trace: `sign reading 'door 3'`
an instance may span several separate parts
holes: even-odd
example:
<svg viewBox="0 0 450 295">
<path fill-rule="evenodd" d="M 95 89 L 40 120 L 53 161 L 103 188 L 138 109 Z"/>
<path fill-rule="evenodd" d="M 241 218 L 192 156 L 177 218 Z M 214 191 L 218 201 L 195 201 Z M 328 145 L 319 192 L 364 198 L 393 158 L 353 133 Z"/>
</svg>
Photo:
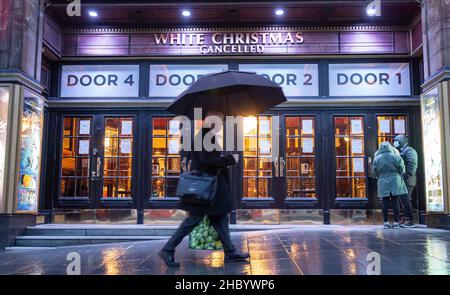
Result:
<svg viewBox="0 0 450 295">
<path fill-rule="evenodd" d="M 62 66 L 61 87 L 61 97 L 139 97 L 139 65 L 66 65 Z"/>
<path fill-rule="evenodd" d="M 411 95 L 410 72 L 409 63 L 353 63 L 349 64 L 329 64 L 329 86 L 330 96 L 407 96 Z"/>
<path fill-rule="evenodd" d="M 201 77 L 208 74 L 221 72 L 229 68 L 226 64 L 220 65 L 150 65 L 150 83 L 149 87 L 150 93 L 150 97 L 168 97 L 172 98 L 176 97 L 180 94 Z"/>
<path fill-rule="evenodd" d="M 256 72 L 276 83 L 282 87 L 285 96 L 290 97 L 300 97 L 319 96 L 319 90 L 318 83 L 319 85 L 318 64 L 240 64 L 238 68 L 242 71 Z"/>
</svg>

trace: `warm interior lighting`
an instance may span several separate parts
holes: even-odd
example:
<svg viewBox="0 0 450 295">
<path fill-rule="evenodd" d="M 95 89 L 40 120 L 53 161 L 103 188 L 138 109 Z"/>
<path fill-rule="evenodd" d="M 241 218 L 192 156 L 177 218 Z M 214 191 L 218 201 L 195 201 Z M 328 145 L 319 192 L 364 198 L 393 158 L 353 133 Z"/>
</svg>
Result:
<svg viewBox="0 0 450 295">
<path fill-rule="evenodd" d="M 256 131 L 257 127 L 257 118 L 255 117 L 245 117 L 243 123 L 244 132 L 244 136 L 255 135 L 258 133 Z"/>
<path fill-rule="evenodd" d="M 104 144 L 105 150 L 109 150 L 110 148 L 110 138 L 107 138 L 107 136 L 104 140 Z"/>
</svg>

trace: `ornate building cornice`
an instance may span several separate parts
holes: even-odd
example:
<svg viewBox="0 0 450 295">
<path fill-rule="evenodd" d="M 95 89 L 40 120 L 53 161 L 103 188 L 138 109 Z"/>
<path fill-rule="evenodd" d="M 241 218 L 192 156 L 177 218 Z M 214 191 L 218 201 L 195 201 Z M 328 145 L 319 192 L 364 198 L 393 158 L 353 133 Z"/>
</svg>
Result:
<svg viewBox="0 0 450 295">
<path fill-rule="evenodd" d="M 132 28 L 120 28 L 100 27 L 78 28 L 67 28 L 64 32 L 68 34 L 97 33 L 144 33 L 173 32 L 177 33 L 202 32 L 243 32 L 266 31 L 270 32 L 277 31 L 291 31 L 314 32 L 339 32 L 360 31 L 364 32 L 371 31 L 407 31 L 410 29 L 406 26 L 380 26 L 358 25 L 353 26 L 263 26 L 241 27 L 206 27 L 202 26 L 198 27 L 184 27 L 172 28 L 168 27 L 164 28 L 144 28 L 140 27 Z"/>
</svg>

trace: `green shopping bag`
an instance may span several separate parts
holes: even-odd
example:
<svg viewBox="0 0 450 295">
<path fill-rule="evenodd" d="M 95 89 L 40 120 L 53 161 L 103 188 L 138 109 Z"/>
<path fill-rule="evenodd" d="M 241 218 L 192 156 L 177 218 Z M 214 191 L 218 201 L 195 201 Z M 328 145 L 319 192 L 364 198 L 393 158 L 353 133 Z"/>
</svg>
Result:
<svg viewBox="0 0 450 295">
<path fill-rule="evenodd" d="M 189 248 L 197 250 L 219 250 L 223 249 L 223 245 L 219 239 L 218 235 L 213 226 L 210 225 L 210 221 L 206 215 L 201 222 L 193 229 L 189 236 Z"/>
</svg>

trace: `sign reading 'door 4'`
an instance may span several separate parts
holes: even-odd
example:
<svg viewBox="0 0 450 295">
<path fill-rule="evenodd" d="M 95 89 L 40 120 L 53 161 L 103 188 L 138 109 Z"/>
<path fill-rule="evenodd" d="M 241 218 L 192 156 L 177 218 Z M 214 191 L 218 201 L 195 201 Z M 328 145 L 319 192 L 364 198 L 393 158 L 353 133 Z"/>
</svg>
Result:
<svg viewBox="0 0 450 295">
<path fill-rule="evenodd" d="M 286 97 L 300 97 L 319 96 L 319 89 L 318 65 L 316 64 L 240 64 L 239 69 L 243 71 L 255 72 L 267 78 L 281 86 Z"/>
<path fill-rule="evenodd" d="M 139 97 L 139 65 L 66 65 L 62 66 L 61 87 L 61 97 Z"/>
<path fill-rule="evenodd" d="M 225 64 L 221 65 L 150 65 L 150 83 L 149 87 L 150 93 L 150 97 L 168 97 L 172 98 L 176 97 L 180 94 L 201 77 L 210 74 L 224 71 L 228 69 L 228 65 Z"/>
<path fill-rule="evenodd" d="M 349 64 L 329 64 L 329 86 L 330 96 L 407 96 L 411 95 L 410 69 L 408 63 L 353 63 Z"/>
</svg>

